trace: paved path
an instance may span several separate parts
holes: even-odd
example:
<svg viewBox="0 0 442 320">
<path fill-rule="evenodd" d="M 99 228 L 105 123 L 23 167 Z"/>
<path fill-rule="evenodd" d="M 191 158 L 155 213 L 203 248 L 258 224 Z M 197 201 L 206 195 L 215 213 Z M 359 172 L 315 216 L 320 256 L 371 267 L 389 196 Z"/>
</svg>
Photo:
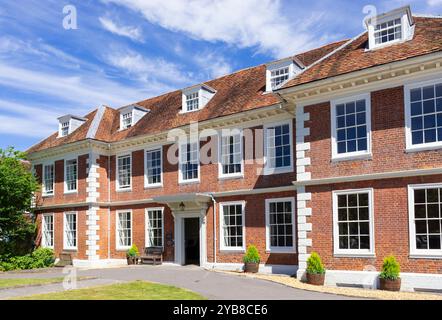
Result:
<svg viewBox="0 0 442 320">
<path fill-rule="evenodd" d="M 209 299 L 226 300 L 230 299 L 235 300 L 239 299 L 254 300 L 321 300 L 354 299 L 349 297 L 306 291 L 289 287 L 268 281 L 210 271 L 194 266 L 185 267 L 164 265 L 162 266 L 140 266 L 84 270 L 78 269 L 77 276 L 87 276 L 94 277 L 98 279 L 78 281 L 80 287 L 84 287 L 128 281 L 143 280 L 172 285 L 188 289 L 201 294 Z M 54 292 L 62 290 L 62 284 L 55 284 L 36 287 L 4 290 L 0 290 L 0 299 L 43 293 Z M 39 273 L 13 274 L 0 274 L 0 278 L 50 278 L 63 276 L 62 270 L 55 269 Z"/>
</svg>

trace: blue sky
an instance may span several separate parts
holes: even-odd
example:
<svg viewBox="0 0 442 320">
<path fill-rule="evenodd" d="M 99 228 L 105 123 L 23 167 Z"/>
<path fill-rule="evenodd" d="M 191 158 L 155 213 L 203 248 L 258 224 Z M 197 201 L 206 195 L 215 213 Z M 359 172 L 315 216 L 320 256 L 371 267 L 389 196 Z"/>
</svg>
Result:
<svg viewBox="0 0 442 320">
<path fill-rule="evenodd" d="M 379 13 L 410 3 L 414 13 L 442 14 L 442 0 L 376 1 L 320 0 L 274 0 L 191 0 L 70 0 L 26 0 L 16 1 L 0 0 L 0 149 L 11 145 L 23 151 L 57 130 L 57 117 L 70 113 L 82 116 L 103 104 L 116 108 L 150 97 L 205 81 L 244 68 L 291 55 L 334 41 L 355 36 L 363 31 L 364 5 L 374 5 Z M 77 16 L 77 29 L 66 30 L 63 26 L 64 17 L 63 8 L 67 5 L 75 6 Z"/>
</svg>

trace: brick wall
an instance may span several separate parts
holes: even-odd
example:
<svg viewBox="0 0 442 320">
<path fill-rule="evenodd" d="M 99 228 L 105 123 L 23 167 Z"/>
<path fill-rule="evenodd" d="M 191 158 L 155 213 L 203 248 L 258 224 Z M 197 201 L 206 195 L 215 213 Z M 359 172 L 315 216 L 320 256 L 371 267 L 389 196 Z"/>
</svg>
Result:
<svg viewBox="0 0 442 320">
<path fill-rule="evenodd" d="M 372 159 L 368 160 L 346 161 L 332 162 L 331 141 L 331 108 L 329 102 L 305 107 L 305 112 L 310 112 L 310 121 L 306 121 L 306 127 L 310 127 L 310 134 L 305 141 L 311 143 L 311 149 L 306 156 L 311 158 L 311 165 L 307 170 L 312 173 L 312 179 L 375 173 L 417 169 L 434 168 L 442 166 L 442 150 L 407 153 L 405 151 L 405 128 L 404 101 L 404 88 L 400 87 L 371 92 L 371 97 Z"/>
<path fill-rule="evenodd" d="M 366 265 L 373 265 L 379 271 L 384 257 L 391 254 L 395 255 L 401 265 L 402 272 L 435 273 L 442 273 L 442 260 L 422 259 L 414 259 L 409 257 L 409 236 L 408 191 L 407 187 L 409 184 L 436 183 L 442 182 L 442 175 L 438 176 L 382 180 L 307 187 L 306 191 L 312 193 L 312 200 L 308 202 L 308 206 L 312 208 L 312 215 L 308 220 L 313 224 L 313 228 L 308 237 L 313 240 L 311 250 L 318 252 L 323 260 L 326 268 L 330 270 L 363 270 Z M 360 189 L 363 188 L 374 188 L 374 214 L 375 258 L 343 258 L 334 256 L 333 242 L 333 226 L 332 191 L 352 189 Z"/>
</svg>

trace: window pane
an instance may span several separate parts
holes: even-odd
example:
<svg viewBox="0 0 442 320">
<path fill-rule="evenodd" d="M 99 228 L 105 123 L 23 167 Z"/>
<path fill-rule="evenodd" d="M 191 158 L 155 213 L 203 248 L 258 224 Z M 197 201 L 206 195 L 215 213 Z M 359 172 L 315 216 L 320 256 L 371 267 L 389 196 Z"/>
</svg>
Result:
<svg viewBox="0 0 442 320">
<path fill-rule="evenodd" d="M 293 220 L 292 222 L 293 209 L 291 201 L 276 201 L 270 203 L 268 215 L 269 215 L 269 233 L 270 239 L 273 239 L 271 246 L 274 247 L 293 247 Z"/>
<path fill-rule="evenodd" d="M 267 166 L 274 169 L 279 168 L 289 167 L 291 164 L 291 149 L 292 147 L 290 141 L 290 125 L 288 124 L 272 127 L 267 128 L 266 134 L 267 138 L 267 162 Z"/>
</svg>

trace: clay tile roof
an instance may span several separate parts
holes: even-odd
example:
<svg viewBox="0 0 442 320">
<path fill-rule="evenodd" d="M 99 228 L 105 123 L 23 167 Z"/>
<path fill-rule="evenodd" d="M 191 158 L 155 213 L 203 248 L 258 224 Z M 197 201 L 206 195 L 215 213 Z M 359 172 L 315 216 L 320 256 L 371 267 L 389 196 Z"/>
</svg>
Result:
<svg viewBox="0 0 442 320">
<path fill-rule="evenodd" d="M 283 88 L 287 88 L 345 74 L 356 71 L 424 55 L 440 51 L 442 50 L 442 18 L 431 18 L 415 16 L 415 33 L 413 39 L 404 43 L 400 43 L 376 50 L 367 51 L 368 36 L 366 32 L 344 47 L 318 63 L 307 69 L 297 77 L 288 82 Z"/>
</svg>

